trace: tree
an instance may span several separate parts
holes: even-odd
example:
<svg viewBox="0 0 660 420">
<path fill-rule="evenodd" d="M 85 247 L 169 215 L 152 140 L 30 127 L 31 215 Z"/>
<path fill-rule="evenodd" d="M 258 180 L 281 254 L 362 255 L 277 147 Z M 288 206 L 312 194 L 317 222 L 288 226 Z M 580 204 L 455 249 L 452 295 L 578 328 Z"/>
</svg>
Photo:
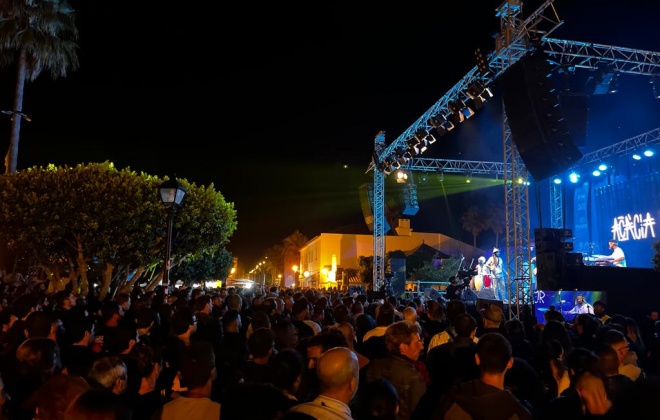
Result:
<svg viewBox="0 0 660 420">
<path fill-rule="evenodd" d="M 494 232 L 495 236 L 495 247 L 499 247 L 499 236 L 503 233 L 506 226 L 504 210 L 503 206 L 499 205 L 494 205 L 489 208 L 488 213 L 487 219 L 488 223 L 488 228 Z"/>
<path fill-rule="evenodd" d="M 0 234 L 7 235 L 9 248 L 15 255 L 17 268 L 25 272 L 34 272 L 36 266 L 44 280 L 49 280 L 51 288 L 60 289 L 71 281 L 76 290 L 87 293 L 90 274 L 102 284 L 101 299 L 105 297 L 111 287 L 115 291 L 130 287 L 138 281 L 148 283 L 147 289 L 152 289 L 161 281 L 165 246 L 167 211 L 160 201 L 157 190 L 163 179 L 126 169 L 119 171 L 110 162 L 100 164 L 90 164 L 73 167 L 35 167 L 0 177 Z M 171 252 L 174 267 L 190 259 L 215 255 L 229 240 L 236 227 L 236 213 L 232 203 L 226 203 L 223 196 L 212 187 L 199 187 L 180 178 L 181 183 L 188 192 L 175 216 Z"/>
<path fill-rule="evenodd" d="M 283 272 L 285 276 L 289 273 L 294 274 L 292 267 L 300 264 L 300 249 L 308 242 L 308 238 L 298 230 L 295 230 L 292 234 L 283 239 Z M 293 280 L 297 282 L 297 278 Z"/>
<path fill-rule="evenodd" d="M 69 69 L 74 70 L 78 69 L 77 43 L 78 33 L 75 23 L 74 10 L 66 0 L 43 0 L 39 1 L 17 0 L 5 0 L 0 11 L 0 66 L 5 67 L 17 63 L 17 74 L 12 115 L 12 124 L 10 142 L 5 161 L 5 173 L 12 173 L 16 171 L 17 165 L 21 123 L 26 116 L 23 112 L 23 98 L 26 80 L 32 82 L 45 70 L 50 70 L 52 79 L 66 76 Z"/>
<path fill-rule="evenodd" d="M 483 212 L 479 206 L 471 206 L 462 214 L 461 219 L 462 225 L 464 229 L 472 234 L 473 238 L 473 246 L 476 247 L 476 240 L 478 235 L 486 229 L 488 225 L 487 220 Z"/>
</svg>

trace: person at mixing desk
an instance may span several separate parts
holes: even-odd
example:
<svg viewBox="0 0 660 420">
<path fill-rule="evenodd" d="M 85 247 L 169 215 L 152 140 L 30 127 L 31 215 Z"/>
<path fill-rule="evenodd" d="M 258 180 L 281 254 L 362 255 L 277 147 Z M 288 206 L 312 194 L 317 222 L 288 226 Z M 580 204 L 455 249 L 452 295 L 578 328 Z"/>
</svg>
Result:
<svg viewBox="0 0 660 420">
<path fill-rule="evenodd" d="M 609 244 L 609 248 L 613 253 L 606 258 L 611 262 L 613 266 L 618 267 L 627 267 L 626 263 L 625 254 L 621 247 L 618 246 L 618 242 L 615 240 L 610 240 L 608 244 Z"/>
</svg>

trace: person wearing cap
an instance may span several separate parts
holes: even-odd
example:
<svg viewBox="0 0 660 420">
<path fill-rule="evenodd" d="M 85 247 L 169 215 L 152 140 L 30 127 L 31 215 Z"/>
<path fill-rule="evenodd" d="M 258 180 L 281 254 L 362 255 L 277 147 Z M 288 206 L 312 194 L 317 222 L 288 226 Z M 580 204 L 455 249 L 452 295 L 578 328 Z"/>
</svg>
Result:
<svg viewBox="0 0 660 420">
<path fill-rule="evenodd" d="M 618 246 L 618 242 L 615 240 L 610 240 L 608 244 L 610 249 L 612 250 L 612 254 L 606 258 L 616 267 L 627 267 L 624 250 Z"/>
<path fill-rule="evenodd" d="M 499 248 L 493 248 L 492 255 L 487 261 L 485 265 L 489 270 L 491 274 L 492 278 L 494 292 L 497 299 L 507 303 L 507 292 L 505 283 L 504 279 L 503 266 L 503 262 L 499 255 Z"/>
<path fill-rule="evenodd" d="M 492 332 L 497 332 L 502 333 L 501 327 L 504 320 L 504 314 L 503 309 L 499 306 L 492 303 L 487 305 L 479 311 L 481 315 L 483 323 L 482 328 L 478 335 L 480 337 L 487 333 Z"/>
</svg>

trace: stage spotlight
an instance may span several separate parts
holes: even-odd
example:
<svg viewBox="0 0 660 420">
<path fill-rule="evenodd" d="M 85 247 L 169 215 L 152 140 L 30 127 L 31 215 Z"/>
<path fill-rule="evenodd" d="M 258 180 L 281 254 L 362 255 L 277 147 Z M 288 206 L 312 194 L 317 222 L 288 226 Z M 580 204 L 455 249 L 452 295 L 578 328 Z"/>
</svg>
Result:
<svg viewBox="0 0 660 420">
<path fill-rule="evenodd" d="M 641 160 L 642 156 L 636 153 L 632 155 L 632 158 L 635 160 Z"/>
<path fill-rule="evenodd" d="M 400 184 L 404 184 L 406 183 L 408 178 L 408 174 L 403 170 L 398 170 L 396 176 L 396 182 Z"/>
<path fill-rule="evenodd" d="M 438 115 L 431 117 L 428 122 L 437 132 L 441 136 L 443 136 L 454 128 L 454 124 L 447 120 L 445 116 L 438 114 Z"/>
<path fill-rule="evenodd" d="M 485 87 L 480 81 L 474 81 L 468 88 L 466 92 L 467 94 L 473 102 L 477 110 L 481 108 L 487 100 L 492 99 L 493 95 L 489 88 Z"/>
<path fill-rule="evenodd" d="M 554 184 L 557 184 L 558 185 L 562 183 L 562 179 L 560 178 L 556 178 L 553 180 Z"/>
<path fill-rule="evenodd" d="M 601 171 L 597 169 L 592 172 L 593 177 L 594 176 L 597 177 L 601 175 Z"/>
<path fill-rule="evenodd" d="M 466 105 L 462 100 L 458 99 L 449 103 L 448 107 L 454 118 L 454 123 L 456 124 L 461 123 L 467 119 L 474 115 L 474 111 L 470 108 L 466 106 Z"/>
<path fill-rule="evenodd" d="M 606 164 L 600 164 L 598 167 L 598 168 L 600 171 L 604 171 L 608 168 Z"/>
<path fill-rule="evenodd" d="M 643 152 L 644 156 L 648 157 L 652 157 L 654 154 L 655 153 L 651 150 L 647 150 Z"/>
<path fill-rule="evenodd" d="M 580 175 L 575 172 L 573 172 L 569 175 L 569 179 L 571 183 L 577 183 L 579 179 Z"/>
</svg>

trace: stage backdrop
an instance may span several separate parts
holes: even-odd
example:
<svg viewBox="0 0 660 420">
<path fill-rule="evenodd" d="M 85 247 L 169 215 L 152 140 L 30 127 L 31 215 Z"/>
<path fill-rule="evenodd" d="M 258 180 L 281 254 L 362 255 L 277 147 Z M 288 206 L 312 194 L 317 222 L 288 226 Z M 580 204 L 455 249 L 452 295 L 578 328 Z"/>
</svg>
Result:
<svg viewBox="0 0 660 420">
<path fill-rule="evenodd" d="M 627 267 L 652 268 L 653 249 L 651 245 L 659 239 L 656 235 L 656 222 L 660 217 L 660 174 L 656 173 L 645 175 L 595 188 L 593 200 L 594 207 L 590 213 L 594 216 L 592 226 L 597 228 L 592 233 L 594 241 L 599 245 L 597 253 L 608 255 L 612 252 L 607 247 L 607 241 L 614 239 L 618 240 L 620 247 L 625 251 Z"/>
</svg>

